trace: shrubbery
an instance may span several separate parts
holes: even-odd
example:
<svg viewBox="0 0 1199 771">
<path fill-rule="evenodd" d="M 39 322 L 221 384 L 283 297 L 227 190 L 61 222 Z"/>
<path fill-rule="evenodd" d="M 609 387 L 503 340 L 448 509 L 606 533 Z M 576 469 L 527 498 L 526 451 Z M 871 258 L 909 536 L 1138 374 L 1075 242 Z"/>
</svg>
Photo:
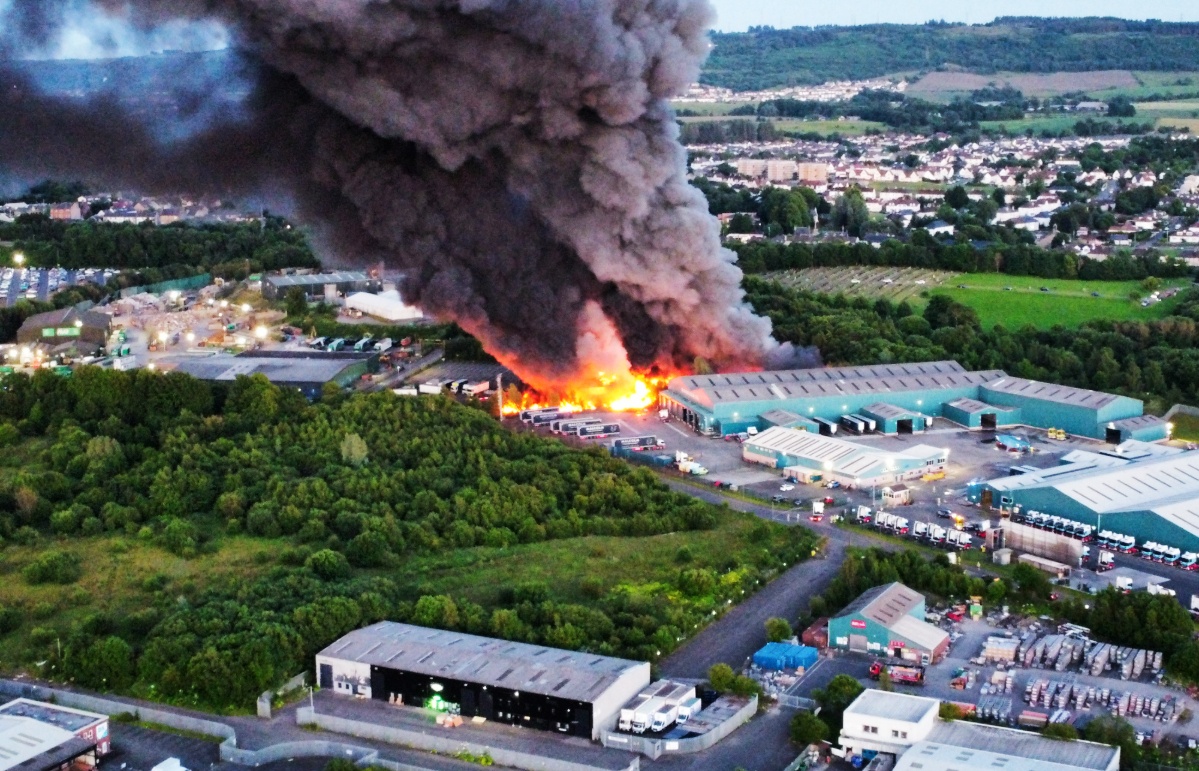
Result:
<svg viewBox="0 0 1199 771">
<path fill-rule="evenodd" d="M 41 554 L 23 568 L 22 575 L 28 584 L 69 584 L 78 580 L 82 575 L 82 569 L 76 556 L 69 553 L 58 551 L 52 551 Z"/>
</svg>

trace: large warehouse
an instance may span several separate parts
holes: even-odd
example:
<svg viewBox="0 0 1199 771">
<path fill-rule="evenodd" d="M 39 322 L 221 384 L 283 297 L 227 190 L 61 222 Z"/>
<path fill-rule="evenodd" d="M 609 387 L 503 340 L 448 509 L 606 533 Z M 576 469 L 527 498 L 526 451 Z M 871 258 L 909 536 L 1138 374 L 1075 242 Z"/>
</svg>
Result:
<svg viewBox="0 0 1199 771">
<path fill-rule="evenodd" d="M 949 636 L 945 631 L 925 621 L 925 599 L 921 594 L 897 582 L 869 589 L 829 621 L 829 647 L 882 654 L 923 663 L 939 661 L 948 650 Z"/>
<path fill-rule="evenodd" d="M 185 373 L 202 380 L 213 381 L 233 381 L 240 376 L 264 375 L 271 383 L 283 387 L 295 388 L 311 399 L 319 397 L 325 384 L 332 383 L 346 388 L 366 374 L 378 371 L 378 353 L 301 351 L 253 351 L 235 355 L 220 354 L 202 357 L 188 356 L 173 357 L 163 360 L 163 368 Z"/>
<path fill-rule="evenodd" d="M 925 474 L 943 471 L 948 463 L 948 449 L 917 445 L 900 452 L 884 451 L 807 431 L 775 426 L 747 439 L 741 448 L 744 461 L 758 463 L 783 470 L 785 476 L 807 483 L 821 479 L 825 481 L 833 480 L 856 487 L 883 486 L 906 480 L 919 479 Z"/>
<path fill-rule="evenodd" d="M 650 663 L 640 662 L 383 621 L 347 634 L 315 656 L 318 685 L 342 694 L 364 696 L 393 703 L 439 708 L 455 704 L 464 717 L 479 716 L 500 722 L 597 739 L 601 730 L 614 728 L 622 706 L 650 684 Z"/>
<path fill-rule="evenodd" d="M 271 300 L 283 299 L 291 288 L 298 287 L 310 298 L 317 299 L 335 300 L 338 296 L 356 292 L 366 292 L 375 293 L 382 290 L 382 282 L 362 272 L 343 271 L 337 272 L 298 274 L 279 274 L 264 276 L 262 284 L 263 296 Z"/>
<path fill-rule="evenodd" d="M 111 331 L 112 318 L 108 314 L 89 310 L 82 311 L 70 307 L 29 316 L 17 331 L 17 342 L 24 345 L 43 344 L 54 346 L 77 342 L 83 348 L 96 349 L 105 344 Z"/>
<path fill-rule="evenodd" d="M 1014 425 L 1063 429 L 1072 434 L 1118 443 L 1131 439 L 1150 441 L 1166 438 L 1168 427 L 1163 420 L 1143 414 L 1143 403 L 1132 398 L 1010 377 L 1001 371 L 966 372 L 956 361 L 934 362 L 676 377 L 660 395 L 660 407 L 705 435 L 724 435 L 781 426 L 833 435 L 841 428 L 855 433 L 877 431 L 886 434 L 913 434 L 926 430 L 936 418 L 944 417 L 968 428 L 989 429 Z"/>
<path fill-rule="evenodd" d="M 1110 452 L 1074 451 L 1064 456 L 1059 466 L 971 484 L 967 491 L 969 500 L 985 508 L 1012 510 L 1017 505 L 1024 511 L 1036 511 L 1088 524 L 1096 528 L 1134 536 L 1138 542 L 1151 541 L 1180 548 L 1184 551 L 1199 551 L 1199 452 L 1129 440 Z"/>
<path fill-rule="evenodd" d="M 96 767 L 100 759 L 110 751 L 108 716 L 22 698 L 0 705 L 0 771 L 87 771 Z"/>
</svg>

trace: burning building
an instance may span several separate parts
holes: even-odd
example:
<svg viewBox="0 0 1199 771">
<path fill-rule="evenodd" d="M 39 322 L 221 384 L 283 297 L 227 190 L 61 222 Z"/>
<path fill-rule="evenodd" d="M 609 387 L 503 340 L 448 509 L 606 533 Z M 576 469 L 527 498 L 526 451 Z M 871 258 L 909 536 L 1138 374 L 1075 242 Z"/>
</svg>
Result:
<svg viewBox="0 0 1199 771">
<path fill-rule="evenodd" d="M 723 248 L 703 196 L 686 181 L 686 156 L 667 100 L 693 83 L 708 49 L 706 30 L 714 16 L 706 0 L 583 0 L 569 3 L 517 0 L 440 3 L 406 0 L 383 3 L 317 3 L 287 0 L 12 0 L 0 14 L 0 59 L 52 50 L 65 29 L 86 32 L 87 18 L 115 20 L 132 35 L 161 36 L 187 22 L 217 23 L 226 30 L 254 87 L 246 101 L 232 105 L 202 90 L 189 94 L 194 131 L 182 138 L 166 124 L 182 116 L 132 118 L 115 98 L 68 99 L 41 95 L 30 81 L 0 67 L 5 119 L 0 125 L 0 165 L 19 177 L 65 176 L 149 191 L 184 188 L 195 194 L 255 195 L 311 224 L 326 253 L 363 265 L 381 260 L 405 271 L 404 298 L 434 317 L 455 320 L 524 380 L 544 392 L 596 391 L 598 404 L 645 398 L 636 373 L 675 373 L 701 356 L 718 366 L 758 365 L 777 350 L 768 320 L 754 314 L 744 300 L 734 256 Z"/>
</svg>

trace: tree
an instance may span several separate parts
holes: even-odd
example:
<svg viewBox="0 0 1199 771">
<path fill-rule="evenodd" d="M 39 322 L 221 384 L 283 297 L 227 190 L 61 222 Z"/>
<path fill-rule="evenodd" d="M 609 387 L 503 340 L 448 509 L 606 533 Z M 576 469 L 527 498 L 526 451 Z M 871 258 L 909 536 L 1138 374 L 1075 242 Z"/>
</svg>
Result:
<svg viewBox="0 0 1199 771">
<path fill-rule="evenodd" d="M 860 190 L 855 187 L 850 189 L 837 200 L 832 211 L 832 223 L 834 228 L 843 229 L 851 236 L 860 237 L 866 225 L 869 221 L 870 215 Z"/>
<path fill-rule="evenodd" d="M 1107 114 L 1112 117 L 1135 117 L 1137 113 L 1135 106 L 1129 98 L 1125 96 L 1119 96 L 1112 99 L 1108 102 Z"/>
<path fill-rule="evenodd" d="M 753 234 L 756 230 L 756 225 L 751 214 L 740 212 L 733 215 L 729 222 L 728 229 L 728 233 L 739 234 Z"/>
<path fill-rule="evenodd" d="M 802 748 L 825 741 L 829 738 L 829 728 L 827 724 L 810 711 L 804 710 L 799 712 L 792 718 L 789 731 L 791 741 Z"/>
<path fill-rule="evenodd" d="M 350 574 L 350 564 L 344 555 L 330 549 L 322 549 L 309 556 L 305 562 L 305 566 L 323 580 L 330 581 L 344 578 Z"/>
<path fill-rule="evenodd" d="M 1047 599 L 1051 591 L 1051 585 L 1045 573 L 1031 566 L 1024 564 L 1019 564 L 1012 570 L 1012 577 L 1015 582 L 1020 593 L 1027 598 L 1040 600 Z"/>
<path fill-rule="evenodd" d="M 736 675 L 729 665 L 722 663 L 717 663 L 710 667 L 708 673 L 708 678 L 709 682 L 715 690 L 722 692 L 726 692 L 732 689 Z"/>
<path fill-rule="evenodd" d="M 1083 736 L 1086 740 L 1118 747 L 1120 748 L 1120 767 L 1122 771 L 1129 771 L 1137 766 L 1141 755 L 1140 747 L 1136 740 L 1136 732 L 1132 725 L 1122 718 L 1109 715 L 1103 715 L 1087 723 L 1083 731 Z"/>
<path fill-rule="evenodd" d="M 955 210 L 960 210 L 966 207 L 970 201 L 967 192 L 963 186 L 958 185 L 953 187 L 948 190 L 945 196 L 945 202 Z"/>
<path fill-rule="evenodd" d="M 1076 741 L 1078 738 L 1078 733 L 1075 727 L 1066 723 L 1050 723 L 1041 731 L 1041 735 L 1047 738 L 1064 741 Z"/>
<path fill-rule="evenodd" d="M 369 450 L 364 440 L 357 433 L 348 433 L 341 442 L 340 449 L 341 455 L 343 462 L 349 465 L 357 467 L 366 463 L 369 455 Z"/>
<path fill-rule="evenodd" d="M 892 679 L 888 671 L 884 668 L 879 674 L 878 685 L 878 689 L 882 691 L 889 692 L 894 691 L 894 687 Z"/>
<path fill-rule="evenodd" d="M 769 619 L 765 623 L 766 636 L 769 642 L 780 642 L 791 639 L 794 635 L 791 625 L 783 618 L 774 617 Z"/>
<path fill-rule="evenodd" d="M 991 191 L 991 198 L 1000 209 L 1006 206 L 1006 192 L 1001 188 L 997 187 Z"/>
<path fill-rule="evenodd" d="M 287 292 L 285 296 L 285 307 L 287 315 L 293 319 L 299 319 L 305 316 L 308 311 L 308 298 L 306 293 L 301 287 L 293 286 Z"/>
<path fill-rule="evenodd" d="M 825 688 L 814 690 L 812 696 L 822 706 L 822 715 L 828 718 L 827 722 L 833 734 L 839 734 L 842 721 L 842 713 L 862 692 L 865 688 L 853 677 L 846 674 L 839 674 L 833 678 Z"/>
<path fill-rule="evenodd" d="M 963 715 L 962 709 L 952 702 L 941 702 L 939 709 L 939 715 L 940 719 L 949 722 L 956 720 L 962 719 Z"/>
</svg>

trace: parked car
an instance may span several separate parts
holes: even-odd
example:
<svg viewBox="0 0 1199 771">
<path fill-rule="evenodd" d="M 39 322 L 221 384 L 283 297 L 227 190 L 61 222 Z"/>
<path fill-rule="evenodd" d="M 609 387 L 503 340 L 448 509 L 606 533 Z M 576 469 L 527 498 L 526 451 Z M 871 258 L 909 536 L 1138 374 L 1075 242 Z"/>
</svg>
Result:
<svg viewBox="0 0 1199 771">
<path fill-rule="evenodd" d="M 792 484 L 782 484 L 779 489 L 780 491 L 785 492 L 791 491 L 795 489 L 795 486 Z"/>
<path fill-rule="evenodd" d="M 937 510 L 936 515 L 938 518 L 949 519 L 953 518 L 953 513 L 950 509 L 942 508 Z"/>
</svg>

